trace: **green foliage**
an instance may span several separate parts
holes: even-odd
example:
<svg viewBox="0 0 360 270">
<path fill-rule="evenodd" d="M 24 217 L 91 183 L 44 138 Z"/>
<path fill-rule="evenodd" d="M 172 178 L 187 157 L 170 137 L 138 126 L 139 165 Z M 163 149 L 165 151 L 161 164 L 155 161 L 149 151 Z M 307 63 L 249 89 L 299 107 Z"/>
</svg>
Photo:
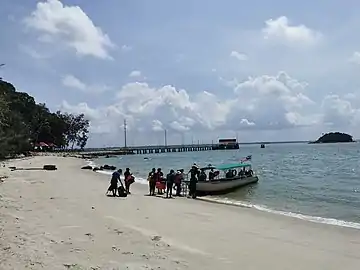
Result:
<svg viewBox="0 0 360 270">
<path fill-rule="evenodd" d="M 88 139 L 89 120 L 86 119 L 84 114 L 75 115 L 66 113 L 65 114 L 61 114 L 61 112 L 57 112 L 57 113 L 61 119 L 65 122 L 66 126 L 64 136 L 65 134 L 65 144 L 68 148 L 71 144 L 71 149 L 73 149 L 75 145 L 76 146 L 80 147 L 82 149 L 84 148 Z"/>
<path fill-rule="evenodd" d="M 335 132 L 332 132 L 325 134 L 322 136 L 316 141 L 313 143 L 330 143 L 347 142 L 354 142 L 353 137 L 350 135 L 345 133 Z"/>
<path fill-rule="evenodd" d="M 0 79 L 0 158 L 12 156 L 32 150 L 36 144 L 40 142 L 51 143 L 62 149 L 76 146 L 82 149 L 85 147 L 88 139 L 89 126 L 89 122 L 83 114 L 77 115 L 59 112 L 53 113 L 49 111 L 45 104 L 36 104 L 35 99 L 26 93 L 17 92 L 12 84 L 11 84 Z"/>
</svg>

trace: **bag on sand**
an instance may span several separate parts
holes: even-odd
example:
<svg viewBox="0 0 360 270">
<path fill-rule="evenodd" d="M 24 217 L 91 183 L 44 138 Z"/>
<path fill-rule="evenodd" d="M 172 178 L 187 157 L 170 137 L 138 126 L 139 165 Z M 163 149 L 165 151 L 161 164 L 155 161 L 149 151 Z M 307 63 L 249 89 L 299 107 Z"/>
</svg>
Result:
<svg viewBox="0 0 360 270">
<path fill-rule="evenodd" d="M 132 175 L 130 175 L 126 180 L 129 185 L 135 182 L 135 177 Z"/>
<path fill-rule="evenodd" d="M 118 189 L 119 198 L 120 197 L 127 197 L 128 194 L 127 193 L 124 187 L 122 186 L 121 185 Z"/>
</svg>

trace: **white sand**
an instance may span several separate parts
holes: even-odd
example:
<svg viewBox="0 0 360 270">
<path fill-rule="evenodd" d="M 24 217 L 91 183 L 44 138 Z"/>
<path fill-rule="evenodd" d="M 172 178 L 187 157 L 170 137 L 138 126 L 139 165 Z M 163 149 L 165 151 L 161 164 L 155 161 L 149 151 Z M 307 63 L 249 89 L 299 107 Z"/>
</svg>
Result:
<svg viewBox="0 0 360 270">
<path fill-rule="evenodd" d="M 169 200 L 144 196 L 148 189 L 143 185 L 132 185 L 133 194 L 126 199 L 106 197 L 105 192 L 109 183 L 108 176 L 81 170 L 82 160 L 73 158 L 47 157 L 38 157 L 25 160 L 12 161 L 7 165 L 40 167 L 45 164 L 58 164 L 58 171 L 12 171 L 2 167 L 0 174 L 9 176 L 0 185 L 0 269 L 168 269 L 221 269 L 327 269 L 360 269 L 360 230 L 313 223 L 293 218 L 264 213 L 253 209 L 234 207 L 181 198 Z"/>
</svg>

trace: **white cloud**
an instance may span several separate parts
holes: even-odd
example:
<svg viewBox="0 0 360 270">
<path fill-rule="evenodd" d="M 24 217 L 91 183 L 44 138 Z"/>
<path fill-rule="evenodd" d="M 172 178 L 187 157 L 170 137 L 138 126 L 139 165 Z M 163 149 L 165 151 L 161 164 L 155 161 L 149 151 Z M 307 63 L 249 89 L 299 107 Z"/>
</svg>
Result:
<svg viewBox="0 0 360 270">
<path fill-rule="evenodd" d="M 356 64 L 360 64 L 360 52 L 357 51 L 356 50 L 350 58 L 349 61 Z"/>
<path fill-rule="evenodd" d="M 128 122 L 128 130 L 145 134 L 148 140 L 151 136 L 152 132 L 157 134 L 166 129 L 171 134 L 197 134 L 222 134 L 227 131 L 263 130 L 263 131 L 291 129 L 301 127 L 324 128 L 324 125 L 341 128 L 350 126 L 355 127 L 360 124 L 360 96 L 355 93 L 348 93 L 342 97 L 337 95 L 328 95 L 317 103 L 307 96 L 308 83 L 291 78 L 286 72 L 280 72 L 276 75 L 264 75 L 256 77 L 251 77 L 246 80 L 234 80 L 232 95 L 223 98 L 219 95 L 205 91 L 192 94 L 183 89 L 177 89 L 169 84 L 158 88 L 152 87 L 146 83 L 137 82 L 125 84 L 116 94 L 115 102 L 107 106 L 91 108 L 85 103 L 71 105 L 66 102 L 62 104 L 62 110 L 89 115 L 92 132 L 102 134 L 104 140 L 108 136 L 122 136 L 122 124 L 125 117 Z"/>
<path fill-rule="evenodd" d="M 275 76 L 264 75 L 238 83 L 234 88 L 233 96 L 225 99 L 207 91 L 201 92 L 191 95 L 185 90 L 168 85 L 158 88 L 151 87 L 146 83 L 135 82 L 126 84 L 117 92 L 115 103 L 106 107 L 90 108 L 82 104 L 78 106 L 71 106 L 67 103 L 64 109 L 77 112 L 81 111 L 91 114 L 93 130 L 101 130 L 105 133 L 110 132 L 118 132 L 124 118 L 128 120 L 128 130 L 140 129 L 146 131 L 158 131 L 166 129 L 181 133 L 189 131 L 194 132 L 217 132 L 226 130 L 267 129 L 275 130 L 300 126 L 314 125 L 320 121 L 318 114 L 311 112 L 318 107 L 304 92 L 307 84 L 292 78 L 283 71 Z"/>
<path fill-rule="evenodd" d="M 280 72 L 275 76 L 265 75 L 253 78 L 251 77 L 246 81 L 238 83 L 235 87 L 235 91 L 238 95 L 239 101 L 243 96 L 245 111 L 244 118 L 256 124 L 256 128 L 281 128 L 314 124 L 313 119 L 313 115 L 308 111 L 314 109 L 315 102 L 305 95 L 304 91 L 308 83 L 297 81 L 284 72 Z"/>
<path fill-rule="evenodd" d="M 177 121 L 174 121 L 170 123 L 170 127 L 174 130 L 180 132 L 184 132 L 190 130 L 190 127 L 189 127 L 185 125 L 183 125 Z"/>
<path fill-rule="evenodd" d="M 47 0 L 47 1 L 37 3 L 35 11 L 28 17 L 24 20 L 27 26 L 41 32 L 40 40 L 42 41 L 58 43 L 62 43 L 75 50 L 78 55 L 86 55 L 104 59 L 112 59 L 107 50 L 114 47 L 114 46 L 109 37 L 102 32 L 101 28 L 95 26 L 91 19 L 88 16 L 79 6 L 66 6 L 58 0 Z"/>
<path fill-rule="evenodd" d="M 291 25 L 287 17 L 282 16 L 275 19 L 270 19 L 265 21 L 266 26 L 262 30 L 265 39 L 277 41 L 281 43 L 284 43 L 297 46 L 309 45 L 313 45 L 317 43 L 321 39 L 322 35 L 320 32 L 313 30 L 302 24 L 298 25 Z"/>
<path fill-rule="evenodd" d="M 155 131 L 162 131 L 164 130 L 162 122 L 156 119 L 152 121 L 152 130 Z"/>
<path fill-rule="evenodd" d="M 246 54 L 235 51 L 232 51 L 230 54 L 230 56 L 235 58 L 240 61 L 244 61 L 248 60 L 248 56 Z"/>
<path fill-rule="evenodd" d="M 240 125 L 243 126 L 247 127 L 250 126 L 255 126 L 255 123 L 250 121 L 246 119 L 241 119 L 240 121 Z"/>
<path fill-rule="evenodd" d="M 141 75 L 141 71 L 137 70 L 132 71 L 129 75 L 129 77 L 140 77 Z"/>
<path fill-rule="evenodd" d="M 63 79 L 62 84 L 63 82 L 63 85 L 71 88 L 75 88 L 80 90 L 84 90 L 86 89 L 86 85 L 81 81 L 79 79 L 72 75 L 66 75 Z"/>
<path fill-rule="evenodd" d="M 334 126 L 341 127 L 347 126 L 356 125 L 360 123 L 360 108 L 354 108 L 352 103 L 348 100 L 346 98 L 342 98 L 338 95 L 329 95 L 324 98 L 322 102 L 323 116 L 323 123 Z"/>
<path fill-rule="evenodd" d="M 109 90 L 109 89 L 110 88 L 105 85 L 88 85 L 86 84 L 76 77 L 72 75 L 65 75 L 62 80 L 62 84 L 67 87 L 72 88 L 83 91 L 83 92 L 88 93 L 94 93 L 99 94 Z"/>
</svg>

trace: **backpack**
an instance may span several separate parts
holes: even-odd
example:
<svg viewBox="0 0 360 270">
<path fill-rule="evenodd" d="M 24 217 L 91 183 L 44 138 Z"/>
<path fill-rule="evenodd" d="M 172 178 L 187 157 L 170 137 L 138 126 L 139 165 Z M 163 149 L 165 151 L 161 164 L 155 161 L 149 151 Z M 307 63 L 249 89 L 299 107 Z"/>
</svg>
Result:
<svg viewBox="0 0 360 270">
<path fill-rule="evenodd" d="M 127 193 L 124 187 L 122 186 L 121 185 L 118 189 L 119 198 L 120 197 L 127 197 L 128 194 Z"/>
</svg>

